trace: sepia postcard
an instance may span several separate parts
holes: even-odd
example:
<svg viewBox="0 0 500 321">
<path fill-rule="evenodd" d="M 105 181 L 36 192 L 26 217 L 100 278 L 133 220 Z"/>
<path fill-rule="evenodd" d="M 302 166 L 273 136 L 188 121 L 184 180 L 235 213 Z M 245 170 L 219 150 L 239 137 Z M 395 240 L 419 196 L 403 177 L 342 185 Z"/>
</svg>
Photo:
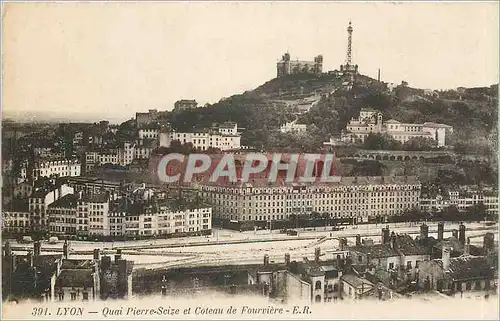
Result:
<svg viewBox="0 0 500 321">
<path fill-rule="evenodd" d="M 499 2 L 350 2 L 344 1 L 194 2 L 16 2 L 2 1 L 2 118 L 1 122 L 2 320 L 252 320 L 360 319 L 495 320 L 499 318 L 498 274 L 499 232 L 498 154 L 499 66 Z"/>
</svg>

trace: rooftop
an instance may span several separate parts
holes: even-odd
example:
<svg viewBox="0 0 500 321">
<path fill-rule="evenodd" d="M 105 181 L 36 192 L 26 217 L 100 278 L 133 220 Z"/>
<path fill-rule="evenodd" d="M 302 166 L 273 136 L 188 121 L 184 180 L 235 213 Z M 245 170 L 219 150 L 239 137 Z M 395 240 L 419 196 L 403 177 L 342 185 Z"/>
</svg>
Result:
<svg viewBox="0 0 500 321">
<path fill-rule="evenodd" d="M 398 235 L 397 238 L 397 247 L 405 256 L 418 255 L 424 255 L 429 254 L 429 253 L 428 249 L 422 246 L 416 241 L 411 238 L 411 236 L 404 234 L 406 235 Z"/>
<path fill-rule="evenodd" d="M 29 212 L 29 199 L 25 198 L 27 199 L 14 199 L 3 207 L 3 211 L 20 212 Z"/>
<path fill-rule="evenodd" d="M 399 253 L 395 250 L 388 244 L 376 244 L 372 245 L 362 245 L 351 247 L 350 250 L 368 255 L 372 258 L 385 258 L 390 257 L 399 256 Z"/>
<path fill-rule="evenodd" d="M 363 278 L 361 278 L 353 274 L 343 274 L 341 278 L 342 281 L 347 283 L 356 288 L 358 287 L 365 286 L 373 287 L 374 285 L 373 283 Z"/>
<path fill-rule="evenodd" d="M 92 261 L 93 260 L 82 260 L 64 259 L 61 268 L 64 269 L 72 270 L 77 269 L 92 269 L 93 265 L 94 265 Z"/>
<path fill-rule="evenodd" d="M 49 205 L 49 208 L 76 208 L 78 203 L 79 198 L 78 194 L 68 194 L 64 196 L 55 201 Z"/>
<path fill-rule="evenodd" d="M 277 178 L 276 182 L 272 182 L 270 183 L 268 178 L 253 178 L 250 182 L 226 183 L 218 181 L 219 182 L 205 182 L 204 185 L 211 186 L 240 187 L 262 187 L 285 186 L 299 187 L 316 186 L 352 186 L 375 185 L 400 185 L 411 184 L 415 185 L 420 184 L 417 177 L 413 176 L 404 176 L 400 177 L 386 176 L 360 177 L 350 177 L 342 176 L 340 182 L 315 182 L 311 183 L 299 182 L 288 183 L 283 179 Z"/>
<path fill-rule="evenodd" d="M 93 272 L 92 270 L 84 269 L 71 269 L 66 270 L 62 270 L 59 276 L 56 281 L 56 287 L 80 287 L 89 288 L 93 287 L 94 283 Z"/>
<path fill-rule="evenodd" d="M 450 265 L 448 271 L 449 276 L 456 280 L 466 280 L 477 279 L 492 278 L 494 275 L 494 269 L 492 265 L 485 256 L 473 256 L 470 255 L 466 256 L 462 256 L 454 258 L 450 258 Z M 436 260 L 438 264 L 442 267 L 442 260 Z"/>
</svg>

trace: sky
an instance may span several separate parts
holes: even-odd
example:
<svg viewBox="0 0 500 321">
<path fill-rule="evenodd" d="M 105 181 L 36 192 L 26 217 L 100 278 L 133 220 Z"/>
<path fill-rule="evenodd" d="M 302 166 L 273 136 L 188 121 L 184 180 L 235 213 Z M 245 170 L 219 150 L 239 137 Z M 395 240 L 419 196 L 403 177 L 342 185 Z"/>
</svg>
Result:
<svg viewBox="0 0 500 321">
<path fill-rule="evenodd" d="M 12 3 L 3 6 L 2 44 L 3 48 L 2 107 L 5 114 L 31 112 L 46 115 L 115 120 L 124 120 L 133 117 L 136 111 L 145 111 L 149 109 L 170 110 L 177 99 L 195 99 L 201 104 L 216 102 L 222 98 L 256 88 L 276 76 L 276 62 L 288 49 L 293 59 L 310 60 L 320 53 L 324 58 L 324 71 L 337 69 L 345 61 L 347 42 L 347 26 L 350 20 L 353 26 L 353 59 L 361 73 L 375 78 L 380 67 L 382 81 L 398 83 L 405 79 L 411 87 L 435 89 L 488 86 L 498 82 L 499 63 L 498 2 L 482 3 L 401 3 L 267 2 L 213 3 L 148 2 L 144 3 Z"/>
</svg>

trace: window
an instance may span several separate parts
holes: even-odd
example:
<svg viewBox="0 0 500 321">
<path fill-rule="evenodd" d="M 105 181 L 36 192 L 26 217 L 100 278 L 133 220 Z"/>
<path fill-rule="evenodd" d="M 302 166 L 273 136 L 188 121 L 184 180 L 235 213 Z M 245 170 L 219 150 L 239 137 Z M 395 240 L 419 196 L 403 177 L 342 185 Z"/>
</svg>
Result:
<svg viewBox="0 0 500 321">
<path fill-rule="evenodd" d="M 407 268 L 410 269 L 412 268 L 412 261 L 408 261 L 407 264 Z"/>
<path fill-rule="evenodd" d="M 338 292 L 339 290 L 339 285 L 338 284 L 334 284 L 333 289 L 334 292 Z"/>
<path fill-rule="evenodd" d="M 316 281 L 315 286 L 315 290 L 321 290 L 321 281 Z"/>
<path fill-rule="evenodd" d="M 415 268 L 419 268 L 419 263 L 421 262 L 417 260 L 415 264 Z"/>
<path fill-rule="evenodd" d="M 389 263 L 389 269 L 393 269 L 394 267 L 394 263 Z"/>
<path fill-rule="evenodd" d="M 83 292 L 83 299 L 84 301 L 88 301 L 89 297 L 89 293 L 87 292 Z"/>
<path fill-rule="evenodd" d="M 321 296 L 320 295 L 316 295 L 315 300 L 315 302 L 321 302 Z"/>
<path fill-rule="evenodd" d="M 362 262 L 362 257 L 360 254 L 358 257 L 358 262 L 362 263 L 360 262 Z"/>
<path fill-rule="evenodd" d="M 71 296 L 71 300 L 76 300 L 77 295 L 76 292 L 71 292 L 70 294 Z"/>
</svg>

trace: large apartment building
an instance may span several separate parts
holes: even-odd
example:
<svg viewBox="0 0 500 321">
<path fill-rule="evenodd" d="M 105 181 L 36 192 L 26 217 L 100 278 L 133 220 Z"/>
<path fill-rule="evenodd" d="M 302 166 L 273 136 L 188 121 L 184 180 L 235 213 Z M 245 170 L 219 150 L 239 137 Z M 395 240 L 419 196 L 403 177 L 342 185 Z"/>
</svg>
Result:
<svg viewBox="0 0 500 321">
<path fill-rule="evenodd" d="M 47 230 L 49 225 L 49 217 L 47 212 L 49 205 L 53 203 L 59 199 L 65 196 L 74 192 L 74 189 L 66 185 L 60 185 L 47 188 L 43 188 L 36 191 L 29 197 L 29 203 L 30 225 L 32 229 L 39 230 Z"/>
<path fill-rule="evenodd" d="M 226 219 L 242 221 L 259 221 L 286 220 L 291 215 L 307 215 L 314 212 L 327 213 L 333 218 L 351 219 L 354 223 L 367 221 L 377 217 L 387 217 L 402 214 L 405 210 L 419 207 L 419 201 L 421 185 L 417 177 L 343 177 L 339 183 L 327 183 L 305 184 L 296 183 L 289 185 L 269 184 L 267 180 L 255 181 L 251 183 L 237 184 L 204 184 L 200 186 L 200 196 L 208 203 L 212 205 L 214 216 Z"/>
<path fill-rule="evenodd" d="M 89 172 L 98 165 L 113 164 L 124 166 L 131 164 L 136 159 L 149 159 L 154 148 L 154 140 L 147 140 L 141 140 L 142 144 L 138 144 L 131 142 L 126 142 L 122 144 L 119 149 L 104 151 L 89 151 L 85 153 L 85 170 Z"/>
<path fill-rule="evenodd" d="M 443 195 L 438 195 L 434 197 L 422 197 L 420 201 L 420 209 L 429 213 L 438 212 L 444 209 L 452 206 L 456 207 L 460 211 L 465 211 L 475 205 L 483 204 L 487 213 L 492 214 L 498 213 L 498 205 L 499 201 L 498 196 L 498 192 L 486 192 L 478 191 L 466 192 L 454 190 L 455 191 L 449 191 Z"/>
<path fill-rule="evenodd" d="M 238 130 L 237 124 L 232 122 L 226 122 L 218 127 L 218 128 L 207 131 L 199 132 L 178 132 L 174 131 L 166 133 L 162 133 L 159 135 L 160 139 L 159 146 L 169 147 L 172 141 L 176 140 L 181 142 L 183 144 L 189 143 L 193 144 L 193 147 L 202 150 L 206 150 L 210 148 L 214 148 L 222 150 L 241 149 L 241 136 Z"/>
<path fill-rule="evenodd" d="M 127 212 L 119 209 L 118 203 L 114 206 L 109 215 L 109 227 L 111 236 L 140 236 L 163 235 L 182 233 L 192 233 L 212 230 L 212 211 L 210 207 L 177 207 L 166 204 L 161 204 L 154 210 L 146 208 L 142 211 Z"/>
<path fill-rule="evenodd" d="M 201 204 L 197 205 L 193 202 L 183 205 L 171 200 L 159 199 L 153 189 L 137 188 L 129 196 L 117 198 L 111 193 L 84 194 L 80 192 L 66 194 L 55 201 L 44 207 L 47 230 L 51 233 L 58 235 L 122 236 L 143 236 L 162 235 L 180 233 L 198 233 L 210 231 L 212 227 L 212 211 L 210 207 Z M 17 220 L 24 220 L 24 215 L 18 218 L 18 212 L 9 212 L 7 216 L 11 222 L 16 218 L 16 224 L 9 223 L 8 226 L 17 231 L 19 225 L 23 226 L 28 223 L 17 224 Z"/>
<path fill-rule="evenodd" d="M 81 175 L 81 163 L 77 160 L 42 160 L 35 163 L 32 169 L 32 177 L 35 181 L 42 177 L 66 177 L 70 176 L 73 177 Z M 21 177 L 23 180 L 28 178 L 28 167 L 26 162 L 21 169 Z"/>
</svg>

